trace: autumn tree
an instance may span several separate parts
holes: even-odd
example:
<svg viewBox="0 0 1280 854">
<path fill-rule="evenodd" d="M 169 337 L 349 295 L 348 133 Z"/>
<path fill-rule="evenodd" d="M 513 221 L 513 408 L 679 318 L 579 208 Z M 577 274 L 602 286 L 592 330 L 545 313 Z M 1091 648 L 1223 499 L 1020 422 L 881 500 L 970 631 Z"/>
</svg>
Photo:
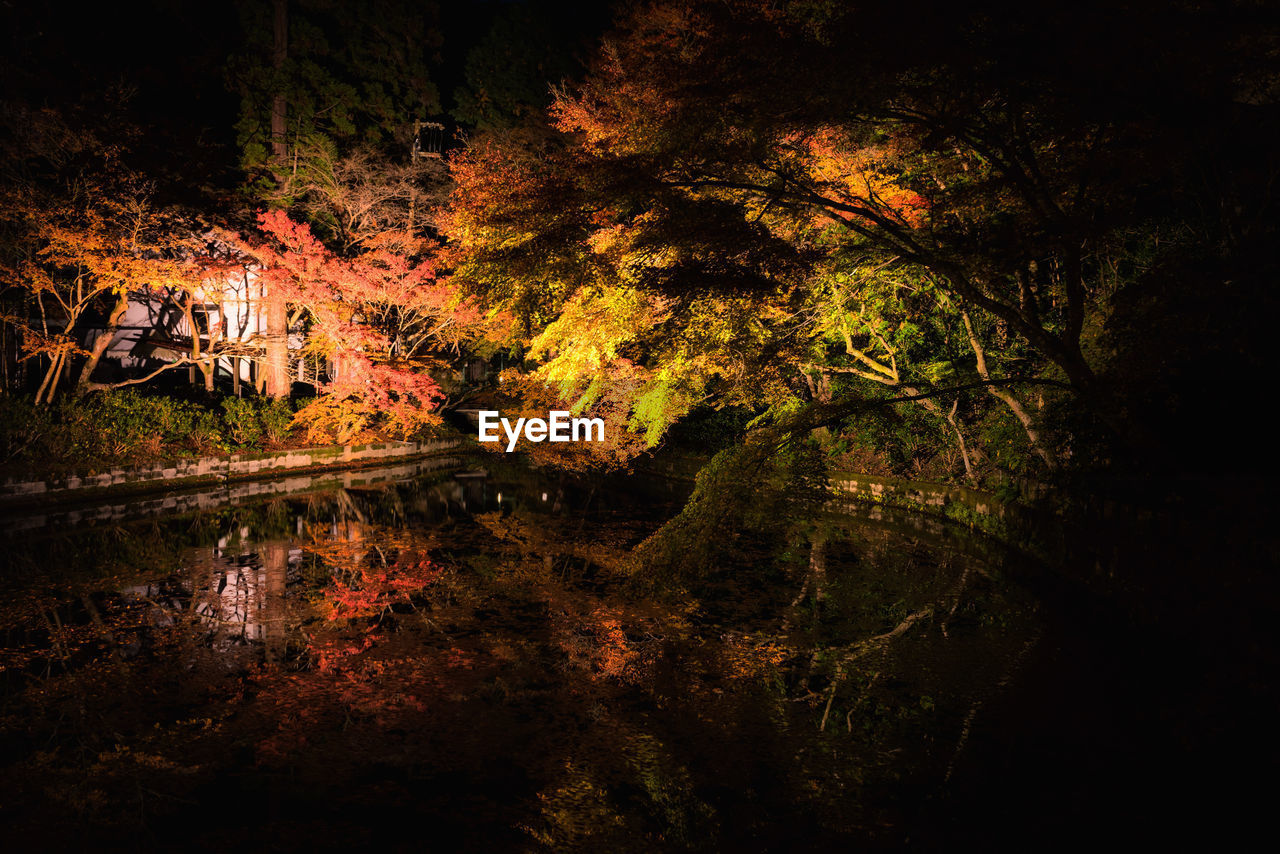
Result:
<svg viewBox="0 0 1280 854">
<path fill-rule="evenodd" d="M 434 224 L 435 212 L 448 193 L 448 178 L 440 161 L 432 159 L 412 160 L 407 156 L 391 156 L 367 146 L 342 153 L 329 144 L 313 144 L 300 152 L 297 167 L 282 181 L 277 194 L 266 194 L 269 200 L 305 219 L 324 243 L 341 254 L 353 254 L 379 246 L 395 245 L 398 250 L 415 253 L 424 243 L 426 233 Z"/>
<path fill-rule="evenodd" d="M 606 418 L 609 435 L 637 434 L 644 440 L 610 449 L 618 461 L 656 444 L 676 421 L 698 406 L 776 407 L 782 412 L 799 399 L 805 382 L 814 398 L 829 402 L 832 377 L 859 377 L 918 396 L 945 377 L 951 357 L 927 353 L 946 333 L 936 331 L 925 345 L 920 330 L 931 323 L 911 316 L 901 292 L 918 291 L 913 310 L 926 311 L 936 303 L 927 273 L 907 262 L 840 261 L 842 248 L 814 228 L 807 239 L 825 244 L 829 259 L 798 245 L 797 231 L 746 220 L 736 208 L 708 195 L 678 208 L 681 199 L 627 222 L 605 205 L 625 202 L 600 198 L 602 171 L 571 144 L 538 149 L 497 138 L 479 142 L 451 164 L 457 185 L 445 224 L 461 259 L 455 275 L 498 312 L 510 315 L 512 337 L 535 369 L 519 383 L 520 395 L 545 407 L 559 405 Z M 969 472 L 969 454 L 952 399 L 948 411 L 924 395 L 916 404 L 949 425 Z M 917 216 L 918 198 L 906 191 L 897 192 L 905 215 Z M 879 282 L 877 294 L 851 292 L 871 278 Z M 623 194 L 636 188 L 620 181 L 602 189 Z M 875 275 L 850 275 L 851 265 Z M 844 354 L 832 352 L 828 342 L 839 342 Z M 908 359 L 907 346 L 921 352 Z"/>
<path fill-rule="evenodd" d="M 192 306 L 205 301 L 203 279 L 206 272 L 199 262 L 199 230 L 190 214 L 155 203 L 153 184 L 121 164 L 114 152 L 108 152 L 94 171 L 83 171 L 60 188 L 24 182 L 8 187 L 3 196 L 3 225 L 10 241 L 2 274 L 16 310 L 4 318 L 19 337 L 22 359 L 48 360 L 36 394 L 36 404 L 50 402 L 68 374 L 77 393 L 146 381 L 164 370 L 182 364 L 197 364 L 212 383 L 215 353 L 201 347 L 198 333 L 193 333 L 191 355 L 175 358 L 147 377 L 106 383 L 94 381 L 94 372 L 118 332 L 131 300 L 145 294 L 147 299 L 186 314 L 190 330 L 197 329 Z"/>
<path fill-rule="evenodd" d="M 1078 390 L 1092 393 L 1094 374 L 1080 347 L 1087 307 L 1083 247 L 1103 197 L 1091 179 L 1127 129 L 1029 101 L 996 87 L 995 76 L 944 83 L 946 53 L 925 53 L 920 61 L 859 50 L 871 40 L 866 16 L 833 12 L 820 19 L 790 7 L 772 8 L 752 4 L 657 3 L 644 6 L 615 34 L 587 82 L 555 104 L 561 130 L 576 135 L 582 153 L 604 174 L 628 176 L 627 186 L 648 217 L 647 230 L 655 234 L 670 220 L 711 201 L 736 208 L 747 221 L 766 223 L 771 234 L 804 245 L 815 231 L 834 226 L 845 232 L 845 242 L 920 265 L 965 306 L 1000 318 L 1061 370 Z M 798 103 L 790 94 L 798 89 L 817 94 Z M 671 59 L 658 65 L 647 60 L 658 53 Z M 755 61 L 768 52 L 775 62 Z"/>
<path fill-rule="evenodd" d="M 1115 288 L 1103 279 L 1117 235 L 1150 226 L 1149 211 L 1177 202 L 1165 178 L 1191 165 L 1209 137 L 1166 103 L 1173 89 L 1198 105 L 1231 96 L 1237 85 L 1225 70 L 1195 80 L 1188 55 L 1229 55 L 1227 30 L 1199 43 L 1186 38 L 1213 13 L 1186 9 L 1160 19 L 1160 40 L 1140 63 L 1119 46 L 1151 23 L 1135 10 L 1054 8 L 1052 29 L 1037 17 L 965 9 L 688 1 L 639 3 L 624 16 L 584 80 L 559 92 L 551 109 L 558 135 L 532 145 L 485 139 L 458 161 L 450 233 L 460 249 L 459 276 L 496 309 L 512 313 L 541 375 L 576 401 L 601 365 L 622 357 L 664 379 L 669 413 L 678 417 L 683 400 L 741 400 L 784 406 L 802 383 L 841 376 L 847 411 L 859 410 L 871 384 L 894 387 L 934 413 L 959 444 L 965 441 L 965 419 L 1007 412 L 1046 469 L 1059 463 L 1045 408 L 1073 405 L 1134 442 L 1112 379 L 1098 379 L 1107 357 L 1099 338 Z M 833 289 L 831 273 L 851 264 L 884 272 Z M 884 301 L 887 292 L 909 293 L 927 281 L 928 298 Z M 750 382 L 732 381 L 726 358 L 732 351 Z M 909 359 L 895 335 L 909 336 L 924 331 Z M 1084 57 L 1081 44 L 1111 44 L 1115 51 Z M 715 329 L 692 349 L 682 335 Z M 820 400 L 830 421 L 842 401 Z M 1116 79 L 1100 96 L 1095 81 Z"/>
<path fill-rule="evenodd" d="M 534 378 L 558 402 L 576 411 L 606 418 L 611 434 L 629 430 L 645 437 L 644 445 L 654 446 L 676 420 L 715 394 L 718 405 L 774 400 L 786 395 L 786 379 L 776 352 L 786 345 L 787 303 L 796 299 L 795 250 L 778 240 L 761 249 L 755 242 L 738 255 L 719 255 L 715 239 L 750 227 L 710 203 L 670 232 L 681 243 L 660 257 L 638 231 L 611 222 L 597 209 L 573 168 L 574 153 L 568 149 L 541 151 L 494 141 L 480 143 L 452 162 L 456 188 L 443 225 L 456 250 L 455 279 L 506 320 L 507 341 L 528 355 Z M 691 286 L 680 294 L 656 285 L 661 280 L 738 275 L 736 292 Z M 771 281 L 758 266 L 767 265 L 779 274 Z"/>
<path fill-rule="evenodd" d="M 370 173 L 370 159 L 385 159 L 392 149 L 407 157 L 413 120 L 439 112 L 438 94 L 428 72 L 438 41 L 434 7 L 392 0 L 346 6 L 321 0 L 274 0 L 273 4 L 242 3 L 245 48 L 229 65 L 229 82 L 242 99 L 237 133 L 247 191 L 274 206 L 312 214 L 321 211 L 316 224 L 338 243 L 350 243 L 352 227 L 382 234 L 386 226 L 368 224 L 370 206 L 377 207 L 388 190 L 409 191 L 412 210 L 414 187 L 383 170 L 373 194 L 350 182 Z M 262 297 L 268 332 L 263 344 L 267 391 L 273 397 L 288 395 L 288 308 L 282 294 L 267 291 Z"/>
<path fill-rule="evenodd" d="M 308 352 L 325 357 L 331 363 L 330 376 L 317 399 L 299 411 L 298 418 L 313 438 L 325 437 L 345 442 L 375 427 L 405 438 L 440 419 L 434 408 L 445 395 L 427 372 L 466 340 L 475 314 L 439 274 L 433 258 L 424 251 L 410 253 L 394 234 L 368 242 L 355 254 L 341 255 L 319 241 L 308 226 L 292 220 L 281 210 L 260 215 L 261 238 L 240 240 L 240 245 L 258 261 L 261 279 L 290 309 L 290 325 L 306 328 Z"/>
</svg>

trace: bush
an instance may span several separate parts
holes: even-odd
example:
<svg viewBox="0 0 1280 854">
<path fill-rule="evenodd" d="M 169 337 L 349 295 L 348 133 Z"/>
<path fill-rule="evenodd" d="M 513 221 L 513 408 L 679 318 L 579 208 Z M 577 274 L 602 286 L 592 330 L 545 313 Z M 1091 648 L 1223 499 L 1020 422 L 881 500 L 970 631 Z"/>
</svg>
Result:
<svg viewBox="0 0 1280 854">
<path fill-rule="evenodd" d="M 253 446 L 261 447 L 265 442 L 280 443 L 288 439 L 292 429 L 294 414 L 290 402 L 283 400 L 267 400 L 259 398 L 239 398 L 229 397 L 221 401 L 222 415 L 222 433 L 230 443 L 238 447 Z"/>
<path fill-rule="evenodd" d="M 202 452 L 223 451 L 228 450 L 227 442 L 223 435 L 221 422 L 215 413 L 198 408 L 193 415 L 189 432 L 187 436 L 188 444 L 194 450 Z"/>
<path fill-rule="evenodd" d="M 227 397 L 211 408 L 199 402 L 143 393 L 133 389 L 100 391 L 80 398 L 66 396 L 49 406 L 36 406 L 30 397 L 0 396 L 0 462 L 12 471 L 51 474 L 59 471 L 93 469 L 191 454 L 224 453 L 235 449 L 258 448 L 287 441 L 293 429 L 294 411 L 289 401 Z"/>
<path fill-rule="evenodd" d="M 261 423 L 255 406 L 248 402 L 232 401 L 224 418 L 194 402 L 144 394 L 130 389 L 100 392 L 81 398 L 66 397 L 49 407 L 36 407 L 30 398 L 0 397 L 0 463 L 47 473 L 67 468 L 92 468 L 194 452 L 201 453 L 227 451 L 230 447 L 254 443 L 270 430 Z M 269 423 L 276 426 L 281 419 L 276 406 L 269 417 Z"/>
<path fill-rule="evenodd" d="M 259 411 L 259 416 L 266 436 L 269 441 L 276 443 L 285 441 L 291 433 L 294 415 L 293 409 L 289 402 L 282 400 L 270 400 L 263 403 Z"/>
<path fill-rule="evenodd" d="M 54 428 L 49 410 L 34 405 L 31 398 L 0 396 L 0 463 L 24 458 L 44 456 L 47 452 L 48 442 Z"/>
<path fill-rule="evenodd" d="M 264 430 L 255 405 L 248 399 L 229 397 L 222 400 L 223 418 L 225 434 L 230 441 L 238 446 L 255 445 L 263 435 Z"/>
<path fill-rule="evenodd" d="M 80 399 L 63 398 L 56 408 L 69 449 L 75 456 L 117 458 L 130 456 L 139 452 L 157 454 L 164 441 L 164 430 L 174 430 L 173 421 L 180 416 L 170 411 L 171 402 L 161 398 L 145 398 L 133 390 L 103 392 Z"/>
</svg>

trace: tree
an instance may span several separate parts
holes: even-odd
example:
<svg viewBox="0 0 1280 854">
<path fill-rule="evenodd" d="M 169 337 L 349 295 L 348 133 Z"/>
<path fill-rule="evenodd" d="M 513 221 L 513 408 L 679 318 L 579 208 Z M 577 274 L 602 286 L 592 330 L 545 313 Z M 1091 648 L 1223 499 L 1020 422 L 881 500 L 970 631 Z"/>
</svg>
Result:
<svg viewBox="0 0 1280 854">
<path fill-rule="evenodd" d="M 486 34 L 466 55 L 463 71 L 465 83 L 456 90 L 452 114 L 456 121 L 481 133 L 544 125 L 553 89 L 582 70 L 582 57 L 590 53 L 591 42 L 606 22 L 610 4 L 584 9 L 583 4 L 554 0 L 535 0 L 523 3 L 500 4 Z"/>
<path fill-rule="evenodd" d="M 795 251 L 776 240 L 765 251 L 753 247 L 745 258 L 717 255 L 716 228 L 732 231 L 740 226 L 710 205 L 676 229 L 684 243 L 658 259 L 639 231 L 607 223 L 607 214 L 596 209 L 567 150 L 541 151 L 491 140 L 479 143 L 450 163 L 456 186 L 441 227 L 453 241 L 456 281 L 489 307 L 492 319 L 505 319 L 509 343 L 538 363 L 530 379 L 547 391 L 534 397 L 607 419 L 609 436 L 631 429 L 642 434 L 648 447 L 657 444 L 669 426 L 716 390 L 715 405 L 776 400 L 787 392 L 777 353 L 785 337 L 786 303 L 796 297 L 795 287 L 771 282 L 751 265 L 772 250 L 774 270 L 795 269 Z M 737 293 L 691 288 L 678 295 L 653 286 L 654 280 L 696 276 L 742 274 Z M 622 442 L 627 458 L 641 448 Z"/>
<path fill-rule="evenodd" d="M 202 295 L 204 270 L 197 257 L 199 240 L 190 218 L 177 210 L 159 208 L 153 201 L 153 185 L 109 155 L 99 171 L 82 173 L 59 192 L 28 184 L 4 193 L 2 217 L 17 251 L 7 260 L 3 274 L 9 289 L 22 295 L 25 308 L 5 318 L 19 332 L 23 359 L 47 358 L 49 362 L 36 393 L 36 404 L 51 402 L 63 378 L 80 359 L 76 393 L 144 381 L 93 382 L 94 373 L 119 328 L 133 294 L 146 290 L 186 311 L 191 330 L 196 328 L 191 312 L 195 295 Z M 212 353 L 202 353 L 197 335 L 193 335 L 192 357 L 165 366 L 198 362 L 212 379 Z"/>
<path fill-rule="evenodd" d="M 631 206 L 619 212 L 633 224 L 637 207 L 650 213 L 649 231 L 709 200 L 736 207 L 745 217 L 768 223 L 771 234 L 801 243 L 831 226 L 844 232 L 844 242 L 912 262 L 933 273 L 941 286 L 971 309 L 989 312 L 1008 324 L 1083 392 L 1092 390 L 1095 375 L 1079 348 L 1086 308 L 1081 247 L 1104 199 L 1089 179 L 1101 165 L 1100 146 L 1122 129 L 1022 99 L 983 78 L 956 92 L 943 79 L 947 54 L 925 54 L 926 60 L 868 67 L 883 51 L 848 62 L 854 26 L 865 27 L 864 17 L 835 12 L 819 21 L 794 8 L 775 9 L 751 4 L 658 3 L 644 6 L 620 29 L 583 85 L 556 100 L 560 129 L 579 136 L 581 153 L 600 170 L 627 177 Z M 801 106 L 789 94 L 797 89 L 821 93 Z M 768 53 L 779 59 L 767 67 L 753 58 Z M 646 58 L 661 53 L 672 58 L 656 67 Z M 870 38 L 865 33 L 852 41 L 862 48 Z"/>
<path fill-rule="evenodd" d="M 558 98 L 555 110 L 610 200 L 617 200 L 616 216 L 631 223 L 644 211 L 650 231 L 711 197 L 803 243 L 816 227 L 835 226 L 850 243 L 919 264 L 966 310 L 995 318 L 1028 345 L 1098 411 L 1110 407 L 1086 350 L 1096 252 L 1116 224 L 1130 217 L 1139 199 L 1167 193 L 1167 176 L 1192 163 L 1206 133 L 1193 113 L 1229 99 L 1236 86 L 1228 77 L 1242 66 L 1216 13 L 1203 8 L 1165 9 L 1050 8 L 1052 25 L 1010 9 L 844 6 L 829 4 L 663 2 L 640 5 L 613 35 L 584 84 Z M 1227 58 L 1213 73 L 1196 80 L 1191 56 Z M 1127 39 L 1150 46 L 1139 59 L 1124 47 Z M 1103 54 L 1081 45 L 1115 46 Z"/>
<path fill-rule="evenodd" d="M 464 341 L 476 316 L 439 274 L 432 257 L 404 252 L 404 242 L 391 233 L 382 240 L 369 239 L 362 250 L 347 258 L 325 247 L 305 224 L 296 223 L 282 211 L 269 211 L 260 215 L 261 238 L 239 239 L 239 245 L 259 261 L 262 281 L 290 311 L 290 326 L 301 325 L 307 329 L 307 351 L 328 358 L 332 364 L 329 382 L 321 387 L 322 395 L 297 413 L 312 438 L 328 437 L 345 443 L 375 426 L 405 438 L 440 419 L 433 408 L 445 395 L 426 371 Z"/>
<path fill-rule="evenodd" d="M 814 384 L 809 396 L 825 398 L 835 375 L 895 388 L 938 416 L 963 446 L 963 409 L 979 405 L 946 385 L 989 387 L 989 399 L 1008 409 L 1047 468 L 1057 464 L 1046 432 L 1022 401 L 1017 383 L 1070 393 L 1119 434 L 1122 403 L 1097 376 L 1103 357 L 1095 343 L 1105 317 L 1099 273 L 1114 234 L 1142 222 L 1137 207 L 1168 196 L 1158 178 L 1192 162 L 1198 134 L 1167 109 L 1168 85 L 1200 105 L 1230 88 L 1222 73 L 1199 82 L 1186 74 L 1185 53 L 1225 54 L 1221 37 L 1194 44 L 1186 36 L 1208 12 L 1182 9 L 1160 27 L 1165 39 L 1139 62 L 1120 54 L 1091 61 L 1084 78 L 1121 76 L 1105 97 L 1067 73 L 1084 37 L 1115 45 L 1147 24 L 1141 14 L 1098 9 L 1097 19 L 1055 6 L 1055 31 L 1027 16 L 957 8 L 920 11 L 904 31 L 904 10 L 826 4 L 677 1 L 637 4 L 608 37 L 582 84 L 559 91 L 551 109 L 558 135 L 535 142 L 493 137 L 453 162 L 458 185 L 448 230 L 460 248 L 459 276 L 496 310 L 512 312 L 543 377 L 574 399 L 595 367 L 620 357 L 645 368 L 676 394 L 666 400 L 739 399 L 757 405 L 786 399 L 798 380 Z M 830 276 L 850 264 L 885 272 L 836 295 Z M 930 297 L 892 307 L 883 296 L 926 282 Z M 892 335 L 923 332 L 909 361 Z M 735 349 L 750 381 L 733 380 L 727 356 Z M 842 392 L 856 410 L 867 388 L 850 383 Z M 806 334 L 828 335 L 845 330 L 814 353 Z M 793 321 L 820 315 L 826 326 Z"/>
<path fill-rule="evenodd" d="M 242 4 L 247 51 L 231 63 L 230 80 L 241 96 L 241 117 L 236 129 L 249 191 L 281 208 L 301 207 L 314 213 L 317 197 L 329 203 L 323 223 L 339 243 L 350 238 L 349 229 L 357 226 L 381 233 L 384 228 L 357 221 L 368 216 L 367 197 L 353 196 L 341 173 L 353 151 L 357 171 L 366 172 L 371 152 L 394 143 L 407 153 L 411 121 L 439 112 L 438 94 L 427 70 L 433 49 L 438 46 L 434 7 L 394 0 L 379 0 L 354 7 L 325 0 L 274 0 L 269 23 L 264 4 Z M 287 396 L 291 387 L 287 373 L 289 323 L 285 295 L 268 290 L 263 296 L 268 332 L 265 342 L 266 392 L 274 397 Z M 357 206 L 332 205 L 338 195 Z M 383 191 L 393 182 L 382 181 Z"/>
<path fill-rule="evenodd" d="M 306 152 L 330 146 L 346 149 L 367 145 L 380 146 L 394 140 L 408 150 L 412 120 L 440 112 L 438 94 L 428 70 L 439 41 L 433 6 L 394 0 L 378 0 L 353 6 L 324 0 L 276 0 L 272 3 L 241 3 L 246 49 L 229 64 L 229 82 L 242 99 L 237 131 L 243 167 L 255 191 L 273 194 Z"/>
</svg>

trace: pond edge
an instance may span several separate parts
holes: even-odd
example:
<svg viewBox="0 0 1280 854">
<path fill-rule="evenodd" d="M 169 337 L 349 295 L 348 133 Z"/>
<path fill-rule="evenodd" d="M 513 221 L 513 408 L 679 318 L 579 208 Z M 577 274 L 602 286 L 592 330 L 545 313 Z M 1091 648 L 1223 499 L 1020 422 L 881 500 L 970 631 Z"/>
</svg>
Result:
<svg viewBox="0 0 1280 854">
<path fill-rule="evenodd" d="M 269 479 L 285 474 L 364 467 L 455 450 L 463 444 L 461 437 L 444 437 L 419 441 L 392 441 L 336 446 L 322 446 L 273 452 L 246 452 L 220 456 L 208 456 L 175 461 L 164 464 L 114 468 L 98 474 L 73 474 L 41 480 L 7 480 L 0 484 L 0 510 L 22 505 L 79 501 L 100 497 L 113 497 L 127 493 L 144 493 L 247 480 Z"/>
</svg>

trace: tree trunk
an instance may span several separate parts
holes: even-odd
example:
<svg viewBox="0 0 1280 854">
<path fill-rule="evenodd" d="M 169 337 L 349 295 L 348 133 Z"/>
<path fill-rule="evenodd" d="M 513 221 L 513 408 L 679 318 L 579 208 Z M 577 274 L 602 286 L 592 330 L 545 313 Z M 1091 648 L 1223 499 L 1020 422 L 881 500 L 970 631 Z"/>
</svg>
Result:
<svg viewBox="0 0 1280 854">
<path fill-rule="evenodd" d="M 276 168 L 282 170 L 287 157 L 286 130 L 286 119 L 287 101 L 283 86 L 283 71 L 287 58 L 287 0 L 273 0 L 273 19 L 274 39 L 273 66 L 276 72 L 276 90 L 272 102 L 271 125 L 272 155 L 278 162 Z"/>
<path fill-rule="evenodd" d="M 95 339 L 86 362 L 81 371 L 77 383 L 75 394 L 79 396 L 90 390 L 92 377 L 102 357 L 118 330 L 120 322 L 129 306 L 127 292 L 122 292 L 117 295 L 117 301 L 108 317 L 105 331 L 99 334 Z"/>
<path fill-rule="evenodd" d="M 807 371 L 801 372 L 809 388 L 812 399 L 820 403 L 825 404 L 831 401 L 830 383 L 827 374 L 821 372 L 817 373 L 817 380 Z M 821 426 L 812 430 L 812 435 L 824 446 L 830 445 L 832 438 L 831 432 L 828 426 Z"/>
<path fill-rule="evenodd" d="M 57 384 L 56 379 L 62 368 L 65 352 L 64 350 L 58 350 L 51 358 L 51 363 L 37 392 L 34 403 L 39 406 L 42 402 L 46 404 L 50 402 Z"/>
<path fill-rule="evenodd" d="M 1051 471 L 1057 467 L 1057 461 L 1051 450 L 1045 443 L 1034 422 L 1021 403 L 1009 389 L 988 385 L 987 390 L 993 396 L 1005 403 L 1021 424 L 1033 449 L 1042 459 Z M 983 347 L 978 339 L 967 312 L 962 311 L 961 316 L 967 331 L 971 345 L 976 357 L 977 370 L 983 381 L 990 382 L 990 378 Z"/>
<path fill-rule="evenodd" d="M 283 185 L 287 158 L 286 121 L 287 102 L 284 87 L 283 71 L 288 57 L 288 25 L 287 0 L 273 0 L 273 20 L 274 40 L 273 65 L 276 71 L 276 91 L 273 98 L 271 120 L 272 154 L 275 164 L 277 182 Z M 266 317 L 265 368 L 261 391 L 273 399 L 287 397 L 291 389 L 288 373 L 288 332 L 287 307 L 283 301 L 266 293 Z"/>
<path fill-rule="evenodd" d="M 967 479 L 972 487 L 977 485 L 977 480 L 972 468 L 971 461 L 966 442 L 957 420 L 956 414 L 958 409 L 958 397 L 946 417 L 956 435 Z"/>
<path fill-rule="evenodd" d="M 267 331 L 265 343 L 266 363 L 264 393 L 271 398 L 281 398 L 288 397 L 291 390 L 291 379 L 288 372 L 288 326 L 287 307 L 282 299 L 266 294 L 266 315 Z"/>
<path fill-rule="evenodd" d="M 966 476 L 971 485 L 976 485 L 976 478 L 973 472 L 968 448 L 956 416 L 958 405 L 958 399 L 954 404 L 949 414 L 943 412 L 942 408 L 933 400 L 929 398 L 921 398 L 915 402 L 928 412 L 941 418 L 949 423 L 957 439 L 958 445 L 966 471 Z M 920 389 L 910 386 L 899 386 L 906 395 L 913 396 L 921 394 Z"/>
<path fill-rule="evenodd" d="M 17 334 L 16 329 L 11 332 L 9 324 L 0 324 L 0 395 L 7 395 L 17 390 L 17 385 L 14 381 L 16 361 L 16 350 L 13 344 Z"/>
</svg>

